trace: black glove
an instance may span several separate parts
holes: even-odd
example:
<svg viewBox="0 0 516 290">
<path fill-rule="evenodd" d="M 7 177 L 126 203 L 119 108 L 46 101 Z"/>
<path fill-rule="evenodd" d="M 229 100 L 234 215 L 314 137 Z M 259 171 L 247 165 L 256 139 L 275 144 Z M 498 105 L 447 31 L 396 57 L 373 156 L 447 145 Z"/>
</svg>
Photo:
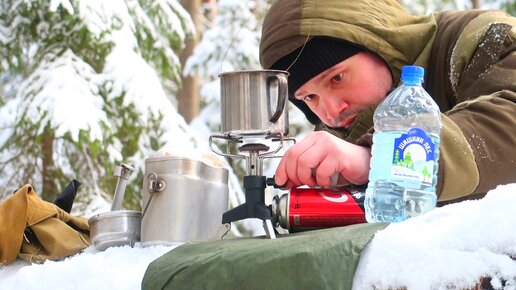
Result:
<svg viewBox="0 0 516 290">
<path fill-rule="evenodd" d="M 70 213 L 72 208 L 73 203 L 75 198 L 76 197 L 78 188 L 81 184 L 80 182 L 74 179 L 67 185 L 67 186 L 56 198 L 53 203 L 68 213 Z"/>
</svg>

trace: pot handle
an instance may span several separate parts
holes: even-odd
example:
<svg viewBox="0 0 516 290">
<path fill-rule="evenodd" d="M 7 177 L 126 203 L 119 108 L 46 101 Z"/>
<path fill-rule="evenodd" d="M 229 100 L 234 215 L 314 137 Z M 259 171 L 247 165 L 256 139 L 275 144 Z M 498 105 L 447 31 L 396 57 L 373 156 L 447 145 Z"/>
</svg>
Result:
<svg viewBox="0 0 516 290">
<path fill-rule="evenodd" d="M 120 166 L 115 167 L 114 175 L 118 177 L 111 209 L 111 211 L 119 210 L 122 208 L 122 204 L 125 193 L 125 191 L 128 181 L 130 175 L 133 170 L 134 172 L 134 168 L 130 165 L 122 163 Z"/>
<path fill-rule="evenodd" d="M 144 209 L 143 208 L 142 216 L 142 220 L 145 215 L 150 204 L 155 194 L 155 193 L 160 192 L 165 188 L 166 184 L 162 179 L 158 179 L 158 175 L 154 172 L 153 172 L 148 175 L 148 191 L 150 194 L 150 196 Z"/>
<path fill-rule="evenodd" d="M 153 172 L 149 174 L 148 179 L 148 189 L 149 193 L 151 193 L 163 191 L 164 187 L 165 189 L 166 184 L 163 179 L 158 179 L 158 175 L 154 172 Z"/>
<path fill-rule="evenodd" d="M 283 75 L 275 75 L 267 77 L 267 88 L 270 88 L 270 83 L 276 79 L 277 79 L 278 83 L 278 97 L 276 109 L 275 111 L 269 119 L 270 122 L 275 123 L 278 121 L 283 112 L 287 98 L 287 78 Z M 271 103 L 270 89 L 267 89 L 267 101 L 269 110 L 269 114 L 271 111 L 271 106 L 270 101 Z"/>
</svg>

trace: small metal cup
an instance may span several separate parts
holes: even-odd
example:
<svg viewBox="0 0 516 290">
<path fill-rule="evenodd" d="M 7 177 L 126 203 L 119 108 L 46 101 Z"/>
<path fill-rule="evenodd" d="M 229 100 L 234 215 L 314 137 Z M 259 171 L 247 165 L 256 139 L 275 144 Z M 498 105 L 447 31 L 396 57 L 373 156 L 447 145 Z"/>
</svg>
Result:
<svg viewBox="0 0 516 290">
<path fill-rule="evenodd" d="M 110 247 L 129 245 L 133 247 L 135 243 L 140 241 L 141 229 L 141 222 L 142 216 L 140 211 L 128 210 L 117 210 L 94 215 L 89 218 L 88 222 L 90 226 L 90 238 L 95 248 L 100 251 L 103 251 Z"/>
<path fill-rule="evenodd" d="M 221 83 L 221 118 L 222 132 L 226 135 L 234 136 L 249 135 L 268 135 L 272 132 L 279 132 L 284 135 L 288 135 L 288 114 L 287 105 L 288 91 L 287 80 L 288 72 L 277 70 L 251 70 L 249 71 L 239 71 L 222 73 L 219 75 Z"/>
</svg>

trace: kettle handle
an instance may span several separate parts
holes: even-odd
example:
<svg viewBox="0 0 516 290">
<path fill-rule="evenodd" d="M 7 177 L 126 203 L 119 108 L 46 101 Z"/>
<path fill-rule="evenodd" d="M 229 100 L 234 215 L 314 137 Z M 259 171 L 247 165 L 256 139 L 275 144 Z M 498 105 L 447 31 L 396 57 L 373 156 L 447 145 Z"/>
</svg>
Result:
<svg viewBox="0 0 516 290">
<path fill-rule="evenodd" d="M 270 84 L 274 79 L 278 79 L 278 97 L 276 109 L 275 111 L 269 119 L 270 122 L 275 123 L 278 121 L 283 112 L 283 111 L 287 97 L 287 78 L 283 75 L 275 75 L 267 77 L 267 88 L 270 88 Z M 267 90 L 267 101 L 269 109 L 269 113 L 271 111 L 270 100 L 270 90 Z"/>
</svg>

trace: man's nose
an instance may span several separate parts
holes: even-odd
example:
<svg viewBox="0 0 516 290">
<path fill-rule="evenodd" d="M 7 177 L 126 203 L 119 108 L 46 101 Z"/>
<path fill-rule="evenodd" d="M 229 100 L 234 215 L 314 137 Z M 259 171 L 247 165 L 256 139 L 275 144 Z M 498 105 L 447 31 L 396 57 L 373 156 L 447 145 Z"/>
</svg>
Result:
<svg viewBox="0 0 516 290">
<path fill-rule="evenodd" d="M 322 98 L 326 117 L 330 120 L 334 120 L 338 118 L 341 112 L 348 106 L 346 102 L 332 95 L 326 95 L 326 96 Z"/>
</svg>

